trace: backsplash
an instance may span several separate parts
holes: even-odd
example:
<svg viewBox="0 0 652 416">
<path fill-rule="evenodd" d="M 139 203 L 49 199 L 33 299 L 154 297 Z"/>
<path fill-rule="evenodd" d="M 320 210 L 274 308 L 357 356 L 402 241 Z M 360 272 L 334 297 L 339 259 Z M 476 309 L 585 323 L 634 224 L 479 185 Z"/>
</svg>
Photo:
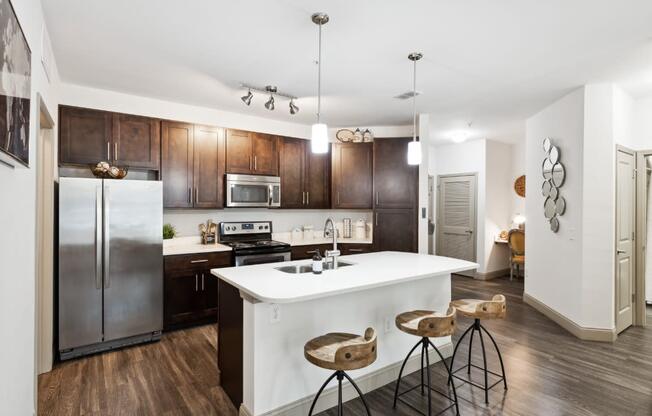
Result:
<svg viewBox="0 0 652 416">
<path fill-rule="evenodd" d="M 322 230 L 326 220 L 329 216 L 333 218 L 335 222 L 341 222 L 343 218 L 349 218 L 354 222 L 359 219 L 365 219 L 369 224 L 373 219 L 373 212 L 369 210 L 346 211 L 340 210 L 309 210 L 263 209 L 230 208 L 222 210 L 196 210 L 164 209 L 164 223 L 171 223 L 176 229 L 178 237 L 199 235 L 198 226 L 210 219 L 217 223 L 225 221 L 272 221 L 274 233 L 289 232 L 294 228 L 306 225 L 313 225 L 315 230 Z"/>
</svg>

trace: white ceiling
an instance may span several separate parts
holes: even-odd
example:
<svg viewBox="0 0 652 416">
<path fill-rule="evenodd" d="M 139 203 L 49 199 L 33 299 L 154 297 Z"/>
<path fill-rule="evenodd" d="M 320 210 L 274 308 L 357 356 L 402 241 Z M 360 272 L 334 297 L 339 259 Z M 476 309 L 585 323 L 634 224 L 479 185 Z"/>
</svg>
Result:
<svg viewBox="0 0 652 416">
<path fill-rule="evenodd" d="M 451 130 L 462 129 L 472 120 L 472 136 L 512 141 L 523 136 L 523 120 L 566 92 L 588 82 L 619 82 L 635 96 L 652 93 L 652 0 L 437 0 L 415 0 L 399 2 L 392 0 L 279 0 L 229 1 L 127 0 L 97 1 L 60 0 L 42 1 L 59 69 L 63 81 L 308 124 L 315 120 L 317 28 L 309 18 L 314 11 L 326 11 L 332 19 L 324 28 L 322 117 L 330 126 L 354 126 L 399 125 L 411 123 L 411 102 L 392 98 L 411 89 L 412 66 L 406 55 L 412 51 L 422 51 L 425 57 L 418 65 L 418 112 L 430 113 L 434 141 L 445 140 Z M 248 109 L 238 99 L 245 92 L 238 88 L 240 81 L 257 85 L 276 84 L 279 89 L 299 97 L 300 114 L 289 116 L 287 102 L 278 100 L 274 113 L 263 109 L 264 96 L 256 96 Z"/>
</svg>

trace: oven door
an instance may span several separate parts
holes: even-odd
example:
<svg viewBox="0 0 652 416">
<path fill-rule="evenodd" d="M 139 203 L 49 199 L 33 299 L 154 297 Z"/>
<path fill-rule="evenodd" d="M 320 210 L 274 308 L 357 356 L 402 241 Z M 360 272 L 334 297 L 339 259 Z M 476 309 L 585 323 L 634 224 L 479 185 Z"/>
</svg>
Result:
<svg viewBox="0 0 652 416">
<path fill-rule="evenodd" d="M 261 264 L 291 261 L 291 252 L 278 252 L 276 253 L 257 254 L 237 256 L 235 258 L 235 266 L 243 266 Z"/>
</svg>

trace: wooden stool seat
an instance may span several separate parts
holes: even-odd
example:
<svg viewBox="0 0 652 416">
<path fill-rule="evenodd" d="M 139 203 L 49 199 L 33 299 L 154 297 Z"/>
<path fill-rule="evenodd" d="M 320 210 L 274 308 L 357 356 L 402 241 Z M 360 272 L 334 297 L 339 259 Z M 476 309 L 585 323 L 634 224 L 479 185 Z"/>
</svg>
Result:
<svg viewBox="0 0 652 416">
<path fill-rule="evenodd" d="M 502 295 L 495 295 L 490 301 L 473 299 L 466 299 L 454 300 L 449 304 L 453 307 L 462 315 L 476 319 L 504 319 L 506 312 L 506 298 Z"/>
<path fill-rule="evenodd" d="M 451 335 L 455 332 L 455 309 L 450 307 L 445 315 L 438 312 L 423 310 L 417 310 L 402 313 L 396 316 L 395 321 L 397 328 L 406 333 L 421 337 L 441 337 Z"/>
<path fill-rule="evenodd" d="M 364 336 L 344 333 L 330 333 L 313 339 L 307 342 L 304 347 L 304 355 L 307 360 L 318 367 L 339 371 L 353 370 L 363 368 L 373 363 L 377 357 L 377 342 L 375 330 L 369 327 L 365 332 Z"/>
</svg>

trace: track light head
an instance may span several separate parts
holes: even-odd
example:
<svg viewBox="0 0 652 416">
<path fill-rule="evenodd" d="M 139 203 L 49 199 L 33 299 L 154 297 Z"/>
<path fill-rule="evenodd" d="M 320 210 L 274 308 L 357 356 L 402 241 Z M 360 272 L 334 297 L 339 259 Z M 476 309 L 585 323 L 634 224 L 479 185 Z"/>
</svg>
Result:
<svg viewBox="0 0 652 416">
<path fill-rule="evenodd" d="M 289 104 L 290 112 L 291 115 L 294 115 L 299 112 L 299 108 L 295 103 L 294 105 L 293 99 L 291 99 Z"/>
<path fill-rule="evenodd" d="M 273 111 L 275 108 L 273 95 L 270 95 L 270 97 L 268 101 L 264 105 L 267 110 Z"/>
<path fill-rule="evenodd" d="M 253 97 L 253 95 L 250 89 L 249 89 L 247 94 L 246 95 L 241 97 L 241 100 L 248 106 L 250 105 Z"/>
</svg>

